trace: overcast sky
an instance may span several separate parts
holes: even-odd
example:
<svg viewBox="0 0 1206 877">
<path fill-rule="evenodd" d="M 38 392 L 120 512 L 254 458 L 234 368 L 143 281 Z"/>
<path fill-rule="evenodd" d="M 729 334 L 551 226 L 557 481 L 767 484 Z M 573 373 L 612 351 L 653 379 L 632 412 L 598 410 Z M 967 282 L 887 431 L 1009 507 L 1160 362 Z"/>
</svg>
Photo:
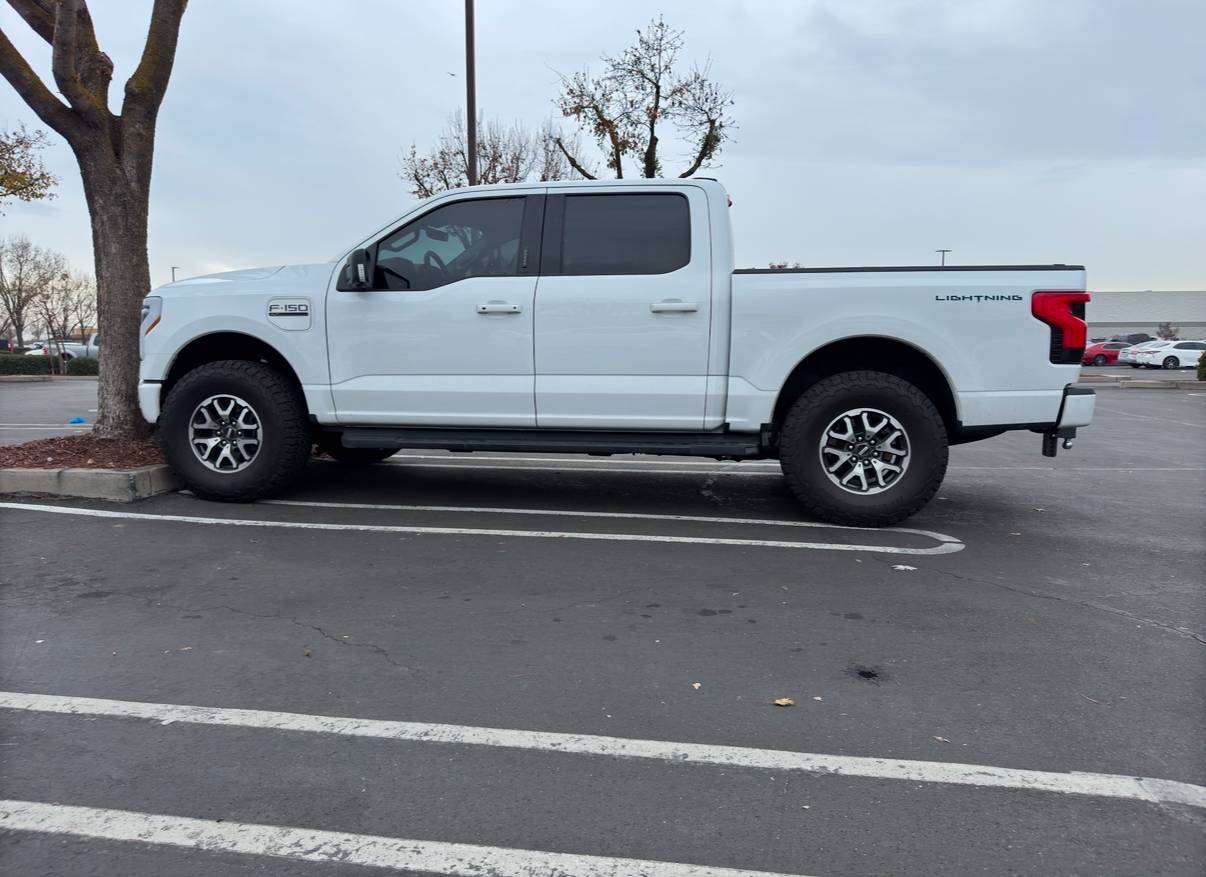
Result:
<svg viewBox="0 0 1206 877">
<path fill-rule="evenodd" d="M 1206 3 L 1201 0 L 671 0 L 653 5 L 644 0 L 477 0 L 479 107 L 490 116 L 536 124 L 551 113 L 559 78 L 629 45 L 635 30 L 658 12 L 687 35 L 683 60 L 711 61 L 714 77 L 734 92 L 737 129 L 711 172 L 730 189 L 739 266 L 787 260 L 813 265 L 929 264 L 947 246 L 955 263 L 1084 262 L 1092 289 L 1206 289 Z M 403 0 L 194 0 L 184 18 L 176 66 L 160 118 L 151 206 L 150 255 L 153 283 L 166 281 L 174 264 L 186 275 L 257 265 L 323 260 L 404 209 L 411 199 L 397 175 L 404 146 L 430 144 L 464 97 L 462 3 Z M 91 271 L 90 229 L 73 156 L 54 133 L 45 161 L 62 180 L 55 201 L 6 207 L 0 234 L 23 233 Z M 111 102 L 117 104 L 145 37 L 150 0 L 91 0 L 100 43 L 117 64 Z M 49 49 L 5 5 L 0 25 L 49 82 Z M 0 81 L 0 125 L 39 122 L 7 85 Z"/>
</svg>

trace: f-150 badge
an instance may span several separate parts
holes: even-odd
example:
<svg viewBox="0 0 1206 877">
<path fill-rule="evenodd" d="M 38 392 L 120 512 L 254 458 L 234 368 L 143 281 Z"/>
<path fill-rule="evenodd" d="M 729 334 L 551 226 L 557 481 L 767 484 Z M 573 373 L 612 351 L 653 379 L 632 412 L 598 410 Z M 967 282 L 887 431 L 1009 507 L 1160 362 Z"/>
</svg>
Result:
<svg viewBox="0 0 1206 877">
<path fill-rule="evenodd" d="M 309 329 L 311 324 L 311 311 L 309 299 L 274 299 L 267 304 L 267 315 L 269 322 L 281 329 L 292 331 Z"/>
</svg>

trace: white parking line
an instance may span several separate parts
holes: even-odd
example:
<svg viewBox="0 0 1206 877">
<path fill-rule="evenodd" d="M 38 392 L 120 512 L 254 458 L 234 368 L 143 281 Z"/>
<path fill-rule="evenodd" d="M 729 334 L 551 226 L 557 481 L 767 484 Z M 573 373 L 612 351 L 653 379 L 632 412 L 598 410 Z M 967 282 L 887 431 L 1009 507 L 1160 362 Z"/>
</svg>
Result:
<svg viewBox="0 0 1206 877">
<path fill-rule="evenodd" d="M 72 430 L 90 430 L 94 427 L 90 424 L 82 425 L 52 424 L 54 425 L 0 425 L 0 430 L 31 431 Z"/>
<path fill-rule="evenodd" d="M 639 473 L 649 475 L 698 475 L 732 477 L 761 477 L 782 478 L 781 473 L 776 469 L 756 470 L 749 464 L 729 464 L 730 468 L 720 463 L 710 464 L 710 468 L 670 468 L 664 469 L 640 468 L 641 464 L 634 468 L 631 464 L 576 466 L 479 465 L 470 460 L 460 463 L 406 463 L 407 457 L 389 458 L 386 463 L 411 469 L 477 470 L 498 471 L 525 471 L 550 473 L 584 472 Z M 978 471 L 983 470 L 1006 471 L 1079 472 L 1088 471 L 1146 472 L 1159 471 L 1206 471 L 1206 467 L 1064 467 L 1042 466 L 949 466 L 950 471 Z M 494 458 L 500 461 L 514 460 L 521 463 L 530 458 Z M 663 462 L 665 466 L 698 465 L 688 463 L 682 464 Z M 749 467 L 742 471 L 741 466 Z"/>
<path fill-rule="evenodd" d="M 958 538 L 932 531 L 901 527 L 885 528 L 857 527 L 817 522 L 793 521 L 745 518 L 644 513 L 492 507 L 468 507 L 314 501 L 260 499 L 259 504 L 336 509 L 498 514 L 507 515 L 553 516 L 617 519 L 658 520 L 706 523 L 815 528 L 862 532 L 901 533 L 923 536 L 944 543 L 962 543 Z"/>
<path fill-rule="evenodd" d="M 362 532 L 529 538 L 598 541 L 667 543 L 817 550 L 917 555 L 937 555 L 957 552 L 965 548 L 961 541 L 941 542 L 932 548 L 913 548 L 873 545 L 660 535 L 502 529 L 330 523 L 216 518 L 194 516 L 140 513 L 26 503 L 0 502 L 0 508 L 64 515 L 116 519 L 187 523 L 205 525 Z"/>
<path fill-rule="evenodd" d="M 588 735 L 424 723 L 321 716 L 285 712 L 201 707 L 0 691 L 0 708 L 75 715 L 133 718 L 159 722 L 242 727 L 457 745 L 470 745 L 584 755 L 773 770 L 1047 792 L 1133 800 L 1149 803 L 1173 803 L 1206 809 L 1206 787 L 1181 782 L 1124 775 L 1071 772 L 1065 773 L 995 767 L 984 765 L 849 756 Z"/>
<path fill-rule="evenodd" d="M 480 877 L 487 874 L 499 877 L 743 877 L 789 877 L 783 874 L 634 859 L 593 856 L 388 837 L 282 826 L 235 822 L 16 800 L 0 800 L 0 829 L 67 835 L 117 841 L 128 841 L 215 852 L 276 857 L 297 861 L 341 863 L 401 871 Z"/>
</svg>

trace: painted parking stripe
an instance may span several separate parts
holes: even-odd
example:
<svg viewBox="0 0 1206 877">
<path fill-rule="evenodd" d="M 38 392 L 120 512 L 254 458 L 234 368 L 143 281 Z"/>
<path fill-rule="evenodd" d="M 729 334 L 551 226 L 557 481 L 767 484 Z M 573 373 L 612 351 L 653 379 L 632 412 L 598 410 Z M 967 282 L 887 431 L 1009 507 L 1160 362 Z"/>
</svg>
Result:
<svg viewBox="0 0 1206 877">
<path fill-rule="evenodd" d="M 1025 770 L 982 765 L 834 755 L 777 750 L 562 733 L 411 722 L 320 716 L 285 712 L 205 707 L 0 691 L 0 708 L 61 714 L 142 719 L 166 724 L 181 723 L 255 728 L 458 745 L 470 745 L 619 758 L 628 758 L 869 778 L 1047 792 L 1125 799 L 1158 804 L 1172 803 L 1206 809 L 1206 787 L 1176 781 L 1111 774 Z"/>
<path fill-rule="evenodd" d="M 17 800 L 0 800 L 0 829 L 133 842 L 233 854 L 268 856 L 298 861 L 339 863 L 401 871 L 477 877 L 487 874 L 502 877 L 743 877 L 789 877 L 769 872 L 685 864 L 388 837 L 279 826 Z"/>
<path fill-rule="evenodd" d="M 257 504 L 332 509 L 352 509 L 369 510 L 464 513 L 616 519 L 626 519 L 769 526 L 828 529 L 847 531 L 918 535 L 943 543 L 962 543 L 958 538 L 933 531 L 902 527 L 880 528 L 846 526 L 828 523 L 787 520 L 623 512 L 609 512 L 578 510 L 562 510 L 498 507 L 471 507 L 340 502 L 262 499 Z"/>
<path fill-rule="evenodd" d="M 626 534 L 562 531 L 358 524 L 261 520 L 140 513 L 26 503 L 0 502 L 0 508 L 82 517 L 186 523 L 204 525 L 426 535 L 482 536 L 572 540 L 714 545 L 742 547 L 776 548 L 918 555 L 937 555 L 957 552 L 965 548 L 961 541 L 941 542 L 933 547 L 923 548 L 854 544 L 639 534 Z"/>
<path fill-rule="evenodd" d="M 409 469 L 428 469 L 543 472 L 550 474 L 569 472 L 588 472 L 637 473 L 648 475 L 699 475 L 723 477 L 751 477 L 782 478 L 782 474 L 776 469 L 756 470 L 751 467 L 744 470 L 737 467 L 727 468 L 718 463 L 707 469 L 668 468 L 659 470 L 647 468 L 599 465 L 582 466 L 578 465 L 543 466 L 476 464 L 471 461 L 460 463 L 406 463 L 406 457 L 396 457 L 383 461 L 388 464 Z M 1097 471 L 1110 472 L 1189 472 L 1206 471 L 1206 467 L 1062 467 L 1040 466 L 949 466 L 950 471 L 1018 471 L 1073 472 Z M 499 458 L 500 461 L 514 459 L 521 464 L 526 458 Z"/>
</svg>

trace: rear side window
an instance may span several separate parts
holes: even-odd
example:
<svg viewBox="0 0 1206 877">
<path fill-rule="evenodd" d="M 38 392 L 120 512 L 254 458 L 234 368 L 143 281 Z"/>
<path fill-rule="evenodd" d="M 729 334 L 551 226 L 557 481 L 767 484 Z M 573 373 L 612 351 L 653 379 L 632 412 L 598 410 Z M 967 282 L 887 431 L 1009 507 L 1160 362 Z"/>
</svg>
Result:
<svg viewBox="0 0 1206 877">
<path fill-rule="evenodd" d="M 623 275 L 668 273 L 687 265 L 690 260 L 690 223 L 687 198 L 683 195 L 670 193 L 639 194 L 568 195 L 565 200 L 560 272 L 565 275 Z"/>
</svg>

